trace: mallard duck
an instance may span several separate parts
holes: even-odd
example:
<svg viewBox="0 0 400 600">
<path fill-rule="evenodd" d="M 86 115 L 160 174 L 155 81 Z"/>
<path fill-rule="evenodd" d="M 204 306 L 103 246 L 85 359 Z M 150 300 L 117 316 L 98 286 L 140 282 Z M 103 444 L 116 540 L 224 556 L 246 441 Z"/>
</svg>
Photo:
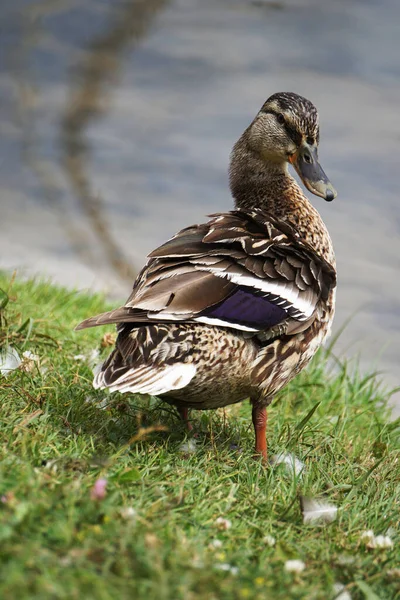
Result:
<svg viewBox="0 0 400 600">
<path fill-rule="evenodd" d="M 150 254 L 148 261 L 134 283 L 133 290 L 124 306 L 83 321 L 77 329 L 113 323 L 117 324 L 118 335 L 114 349 L 94 378 L 94 388 L 158 396 L 175 407 L 189 427 L 188 409 L 217 409 L 250 398 L 257 453 L 267 458 L 266 426 L 268 406 L 277 392 L 305 367 L 329 334 L 334 314 L 336 278 L 335 259 L 331 239 L 320 216 L 288 171 L 288 164 L 293 165 L 308 191 L 329 201 L 336 197 L 336 192 L 318 162 L 319 125 L 317 109 L 310 101 L 294 93 L 276 93 L 268 99 L 233 148 L 230 164 L 230 187 L 235 203 L 235 211 L 213 214 L 208 222 L 184 229 Z"/>
</svg>

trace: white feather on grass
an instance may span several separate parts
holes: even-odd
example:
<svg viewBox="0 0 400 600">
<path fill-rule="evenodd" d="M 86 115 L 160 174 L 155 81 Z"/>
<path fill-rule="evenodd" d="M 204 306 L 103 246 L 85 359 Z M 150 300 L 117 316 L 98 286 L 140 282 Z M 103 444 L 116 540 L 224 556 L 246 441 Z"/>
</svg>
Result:
<svg viewBox="0 0 400 600">
<path fill-rule="evenodd" d="M 305 468 L 305 464 L 297 458 L 294 454 L 281 452 L 283 453 L 271 456 L 270 462 L 272 466 L 280 465 L 284 465 L 289 473 L 293 473 L 297 476 L 300 476 L 303 472 Z"/>
<path fill-rule="evenodd" d="M 225 531 L 229 530 L 232 526 L 232 522 L 230 520 L 220 516 L 215 520 L 215 524 L 220 530 Z"/>
<path fill-rule="evenodd" d="M 300 574 L 306 567 L 305 563 L 302 560 L 298 559 L 293 559 L 291 560 L 287 560 L 284 565 L 284 568 L 287 572 L 296 574 Z"/>
<path fill-rule="evenodd" d="M 197 443 L 195 439 L 188 439 L 188 440 L 182 443 L 179 447 L 179 451 L 182 453 L 188 454 L 192 454 L 196 452 L 197 450 Z"/>
<path fill-rule="evenodd" d="M 263 539 L 262 541 L 268 546 L 271 547 L 275 546 L 276 542 L 276 538 L 271 535 L 267 534 Z"/>
<path fill-rule="evenodd" d="M 21 359 L 16 349 L 10 346 L 4 351 L 0 352 L 0 373 L 5 376 L 9 376 L 10 372 L 18 368 L 21 364 Z"/>
<path fill-rule="evenodd" d="M 303 522 L 306 524 L 315 524 L 328 523 L 334 521 L 337 516 L 337 507 L 322 500 L 310 497 L 301 497 L 300 502 L 303 515 Z"/>
<path fill-rule="evenodd" d="M 341 583 L 338 582 L 333 585 L 334 600 L 351 600 L 351 596 L 349 592 L 345 589 L 345 586 Z"/>
</svg>

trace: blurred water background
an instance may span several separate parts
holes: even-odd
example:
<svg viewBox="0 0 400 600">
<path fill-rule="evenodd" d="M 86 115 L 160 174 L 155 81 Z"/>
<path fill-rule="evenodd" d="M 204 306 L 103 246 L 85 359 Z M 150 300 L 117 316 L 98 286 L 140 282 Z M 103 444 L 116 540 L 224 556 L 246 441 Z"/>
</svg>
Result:
<svg viewBox="0 0 400 600">
<path fill-rule="evenodd" d="M 337 254 L 339 281 L 335 332 L 350 319 L 336 346 L 336 355 L 361 357 L 362 368 L 379 370 L 388 387 L 400 384 L 400 242 L 399 153 L 400 131 L 400 4 L 398 0 L 57 0 L 2 0 L 0 18 L 0 268 L 43 274 L 71 287 L 105 290 L 116 301 L 124 300 L 148 252 L 183 227 L 203 220 L 206 214 L 232 208 L 226 173 L 230 149 L 270 93 L 292 90 L 311 99 L 319 108 L 321 124 L 320 161 L 340 195 L 331 205 L 312 197 L 331 233 Z"/>
</svg>

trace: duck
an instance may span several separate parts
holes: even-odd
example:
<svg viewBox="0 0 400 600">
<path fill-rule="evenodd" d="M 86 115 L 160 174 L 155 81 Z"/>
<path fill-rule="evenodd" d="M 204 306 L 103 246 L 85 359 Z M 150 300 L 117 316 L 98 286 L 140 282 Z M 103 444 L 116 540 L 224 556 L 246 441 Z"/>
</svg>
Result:
<svg viewBox="0 0 400 600">
<path fill-rule="evenodd" d="M 115 347 L 94 377 L 93 388 L 116 392 L 156 396 L 175 407 L 188 429 L 192 429 L 188 409 L 211 410 L 250 399 L 255 438 L 255 453 L 267 462 L 267 409 L 277 393 L 305 368 L 329 334 L 335 312 L 336 266 L 332 241 L 323 220 L 289 170 L 292 166 L 309 192 L 330 202 L 338 195 L 319 163 L 318 150 L 320 136 L 318 112 L 312 102 L 296 93 L 282 92 L 270 96 L 234 146 L 230 157 L 229 182 L 234 204 L 233 211 L 211 214 L 208 221 L 185 228 L 149 254 L 147 262 L 135 280 L 132 292 L 124 306 L 84 320 L 75 329 L 111 324 L 116 324 L 117 332 Z"/>
</svg>

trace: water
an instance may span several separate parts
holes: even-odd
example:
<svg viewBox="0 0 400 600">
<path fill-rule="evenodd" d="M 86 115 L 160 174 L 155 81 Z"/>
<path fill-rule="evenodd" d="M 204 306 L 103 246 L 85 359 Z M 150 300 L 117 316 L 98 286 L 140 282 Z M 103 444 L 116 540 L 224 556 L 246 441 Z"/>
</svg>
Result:
<svg viewBox="0 0 400 600">
<path fill-rule="evenodd" d="M 400 355 L 400 217 L 398 180 L 400 128 L 400 3 L 396 0 L 288 0 L 284 1 L 210 0 L 72 1 L 35 2 L 3 0 L 0 36 L 0 267 L 44 273 L 69 286 L 103 289 L 120 301 L 128 295 L 133 274 L 140 268 L 148 252 L 184 226 L 203 220 L 206 214 L 232 208 L 226 177 L 230 148 L 269 95 L 277 91 L 294 91 L 311 99 L 319 108 L 321 124 L 320 161 L 340 195 L 331 205 L 312 197 L 330 230 L 337 255 L 339 278 L 336 331 L 350 318 L 336 351 L 351 357 L 360 352 L 363 368 L 380 368 L 387 386 L 399 385 L 398 366 Z"/>
</svg>

